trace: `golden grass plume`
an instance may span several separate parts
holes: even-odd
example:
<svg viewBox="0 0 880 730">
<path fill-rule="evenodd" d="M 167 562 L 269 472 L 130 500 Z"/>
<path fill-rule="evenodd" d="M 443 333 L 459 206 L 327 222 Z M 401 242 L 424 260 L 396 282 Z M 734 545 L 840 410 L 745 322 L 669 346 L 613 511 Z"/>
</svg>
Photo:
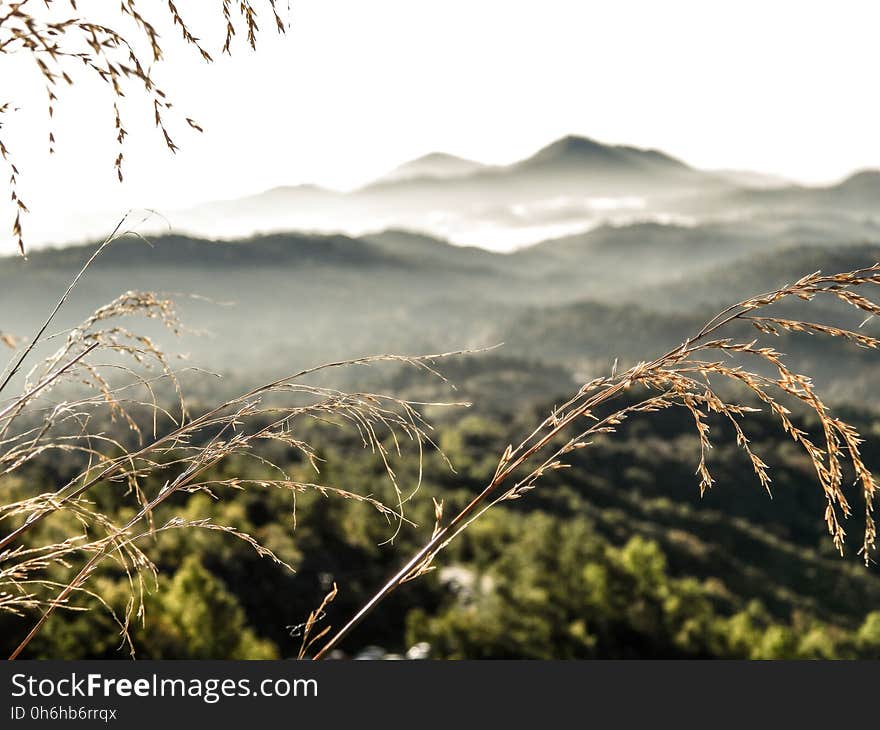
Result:
<svg viewBox="0 0 880 730">
<path fill-rule="evenodd" d="M 880 286 L 880 264 L 829 276 L 817 271 L 785 287 L 743 300 L 717 314 L 682 343 L 650 361 L 637 363 L 630 369 L 586 382 L 570 399 L 558 406 L 519 443 L 505 447 L 490 483 L 461 510 L 443 524 L 440 515 L 430 538 L 313 656 L 322 659 L 395 589 L 427 572 L 443 549 L 484 513 L 502 502 L 519 499 L 538 486 L 546 473 L 569 468 L 571 453 L 588 448 L 596 437 L 612 435 L 624 421 L 634 416 L 672 408 L 684 408 L 692 417 L 701 448 L 696 469 L 701 494 L 715 485 L 707 457 L 711 444 L 708 417 L 714 414 L 730 424 L 759 484 L 769 491 L 772 483 L 769 467 L 753 449 L 743 422 L 749 414 L 766 408 L 775 418 L 781 429 L 806 455 L 827 503 L 823 517 L 834 544 L 842 556 L 846 537 L 844 522 L 853 512 L 845 478 L 852 474 L 854 490 L 863 500 L 864 528 L 859 551 L 867 565 L 876 546 L 877 531 L 872 511 L 878 483 L 859 453 L 863 440 L 855 428 L 834 414 L 818 393 L 810 377 L 791 368 L 786 357 L 765 341 L 783 331 L 805 332 L 847 341 L 863 348 L 878 349 L 880 340 L 854 329 L 775 316 L 773 306 L 786 300 L 835 299 L 869 318 L 880 313 L 880 306 L 858 291 Z M 815 438 L 794 423 L 788 400 L 816 414 L 822 437 Z M 745 322 L 757 331 L 756 338 L 733 337 L 729 331 Z M 717 383 L 734 384 L 744 398 L 734 401 Z"/>
</svg>

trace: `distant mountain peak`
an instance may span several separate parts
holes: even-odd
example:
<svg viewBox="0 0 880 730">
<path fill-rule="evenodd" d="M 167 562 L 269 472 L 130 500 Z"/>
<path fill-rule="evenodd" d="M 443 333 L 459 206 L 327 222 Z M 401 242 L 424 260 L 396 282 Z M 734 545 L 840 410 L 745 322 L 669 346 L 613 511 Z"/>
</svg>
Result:
<svg viewBox="0 0 880 730">
<path fill-rule="evenodd" d="M 630 169 L 649 166 L 654 168 L 661 167 L 684 169 L 690 169 L 684 163 L 658 150 L 616 145 L 605 144 L 588 137 L 576 135 L 567 135 L 544 147 L 518 165 L 529 167 L 560 164 L 575 165 L 591 164 L 607 168 Z"/>
<path fill-rule="evenodd" d="M 568 135 L 543 147 L 525 161 L 549 161 L 574 156 L 592 155 L 612 151 L 613 147 L 602 144 L 590 138 L 576 135 Z"/>
<path fill-rule="evenodd" d="M 433 152 L 410 161 L 403 163 L 381 178 L 382 182 L 397 181 L 425 178 L 444 179 L 469 175 L 482 169 L 485 166 L 478 162 L 446 153 L 438 152 Z"/>
</svg>

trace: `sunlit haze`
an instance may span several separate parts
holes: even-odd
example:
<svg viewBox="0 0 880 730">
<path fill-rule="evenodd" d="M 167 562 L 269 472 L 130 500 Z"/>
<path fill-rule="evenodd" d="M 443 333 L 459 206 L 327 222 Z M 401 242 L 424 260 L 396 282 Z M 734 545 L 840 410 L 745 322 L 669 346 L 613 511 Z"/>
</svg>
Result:
<svg viewBox="0 0 880 730">
<path fill-rule="evenodd" d="M 167 213 L 199 202 L 234 198 L 278 186 L 308 182 L 336 188 L 356 187 L 407 160 L 437 150 L 493 164 L 512 162 L 567 133 L 583 134 L 604 142 L 658 148 L 697 167 L 754 170 L 808 182 L 829 182 L 863 167 L 880 167 L 880 98 L 875 94 L 880 6 L 875 2 L 722 2 L 629 0 L 617 2 L 410 0 L 304 0 L 292 4 L 290 33 L 281 38 L 265 32 L 255 54 L 244 48 L 207 66 L 175 42 L 156 74 L 181 111 L 205 127 L 203 136 L 178 129 L 179 154 L 169 155 L 150 125 L 150 110 L 131 99 L 125 184 L 116 183 L 112 168 L 114 154 L 111 111 L 102 90 L 86 82 L 62 99 L 57 116 L 58 152 L 52 159 L 46 153 L 47 122 L 42 84 L 18 59 L 3 59 L 0 74 L 23 108 L 11 117 L 3 131 L 23 170 L 22 189 L 33 212 L 29 222 L 36 236 L 72 214 L 107 214 L 108 220 L 129 207 L 158 207 Z M 209 38 L 221 29 L 199 25 L 199 15 L 213 15 L 200 3 L 180 4 Z"/>
</svg>

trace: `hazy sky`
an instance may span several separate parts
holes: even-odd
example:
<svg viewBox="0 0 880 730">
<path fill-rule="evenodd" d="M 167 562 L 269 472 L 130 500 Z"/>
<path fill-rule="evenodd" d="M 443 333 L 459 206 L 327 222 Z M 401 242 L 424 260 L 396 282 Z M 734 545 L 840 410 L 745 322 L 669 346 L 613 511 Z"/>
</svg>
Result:
<svg viewBox="0 0 880 730">
<path fill-rule="evenodd" d="M 50 161 L 45 153 L 45 113 L 42 88 L 16 98 L 26 106 L 2 130 L 26 173 L 22 183 L 36 217 L 77 210 L 118 210 L 134 206 L 182 207 L 198 201 L 238 196 L 277 185 L 310 182 L 343 187 L 356 185 L 407 159 L 438 149 L 496 164 L 511 161 L 566 133 L 580 133 L 610 142 L 657 147 L 700 167 L 748 168 L 810 181 L 830 181 L 860 167 L 880 166 L 880 96 L 878 92 L 880 5 L 876 0 L 795 1 L 617 0 L 294 0 L 291 32 L 281 39 L 265 34 L 256 55 L 245 51 L 208 67 L 176 46 L 158 76 L 183 112 L 198 119 L 207 133 L 178 135 L 182 150 L 175 158 L 165 152 L 149 124 L 131 122 L 126 184 L 114 182 L 111 117 L 95 88 L 82 87 L 60 105 L 58 154 Z M 8 60 L 0 64 L 4 92 L 23 93 L 31 79 Z M 199 17 L 209 3 L 181 0 L 177 5 Z M 147 116 L 150 110 L 130 104 L 129 114 Z M 104 0 L 81 0 L 82 9 Z"/>
</svg>

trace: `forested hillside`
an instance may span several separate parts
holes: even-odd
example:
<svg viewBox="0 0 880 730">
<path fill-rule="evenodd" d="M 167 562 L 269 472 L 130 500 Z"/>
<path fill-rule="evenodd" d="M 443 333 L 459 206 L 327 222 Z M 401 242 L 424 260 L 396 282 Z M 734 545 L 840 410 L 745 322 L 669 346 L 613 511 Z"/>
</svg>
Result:
<svg viewBox="0 0 880 730">
<path fill-rule="evenodd" d="M 195 291 L 207 299 L 178 298 L 196 327 L 214 329 L 213 334 L 160 335 L 167 346 L 194 349 L 193 363 L 226 362 L 222 380 L 193 377 L 184 381 L 195 412 L 268 372 L 379 349 L 413 352 L 504 342 L 498 349 L 455 356 L 438 366 L 449 383 L 412 368 L 390 365 L 344 372 L 332 382 L 361 390 L 388 392 L 419 402 L 469 401 L 471 409 L 425 407 L 437 427 L 434 438 L 455 470 L 435 454 L 426 458 L 422 483 L 400 533 L 369 505 L 325 495 L 251 491 L 230 502 L 193 494 L 157 511 L 156 520 L 208 518 L 252 536 L 291 564 L 293 572 L 257 555 L 249 545 L 212 531 L 164 533 L 153 539 L 162 590 L 146 594 L 147 625 L 135 629 L 135 644 L 145 657 L 263 657 L 296 655 L 298 625 L 313 607 L 314 596 L 335 583 L 342 589 L 326 620 L 335 623 L 356 608 L 432 527 L 430 494 L 451 509 L 464 504 L 490 480 L 500 448 L 516 439 L 585 378 L 640 359 L 675 344 L 740 292 L 770 289 L 812 268 L 850 269 L 870 261 L 874 246 L 815 247 L 744 253 L 732 267 L 709 265 L 685 286 L 677 272 L 652 271 L 653 286 L 631 296 L 590 296 L 592 272 L 577 289 L 558 288 L 551 263 L 572 276 L 576 256 L 569 241 L 538 246 L 545 269 L 532 266 L 529 251 L 511 257 L 455 247 L 421 236 L 394 231 L 365 239 L 288 235 L 225 244 L 175 237 L 114 243 L 88 273 L 90 286 L 76 294 L 64 316 L 70 320 L 108 296 L 124 275 L 132 287 Z M 578 455 L 571 469 L 550 475 L 527 498 L 493 510 L 451 547 L 437 571 L 399 593 L 360 630 L 348 651 L 403 652 L 426 641 L 434 657 L 874 657 L 880 646 L 880 577 L 854 557 L 838 557 L 822 522 L 823 497 L 807 461 L 764 413 L 751 416 L 747 428 L 752 447 L 773 469 L 771 493 L 761 489 L 728 424 L 712 422 L 714 488 L 700 498 L 694 470 L 701 449 L 688 413 L 673 411 L 639 417 Z M 838 399 L 841 410 L 869 438 L 880 433 L 873 405 L 874 353 L 845 343 L 835 351 L 807 334 L 788 334 L 778 341 Z M 35 253 L 30 261 L 5 260 L 0 275 L 22 324 L 39 313 L 90 248 Z M 321 478 L 361 494 L 389 498 L 387 475 L 358 439 L 316 424 L 300 436 L 320 444 Z M 107 612 L 62 612 L 32 644 L 30 656 L 120 657 L 118 630 Z M 63 482 L 82 468 L 82 458 L 63 454 L 31 462 L 5 485 L 10 499 L 29 496 L 34 485 Z M 128 593 L 125 573 L 107 566 L 96 580 L 100 596 L 121 615 Z M 232 460 L 205 478 L 270 479 L 272 474 L 258 461 Z M 302 480 L 312 471 L 295 449 L 266 453 Z M 400 483 L 415 484 L 419 464 L 411 453 L 393 462 Z M 92 496 L 108 513 L 124 507 L 110 484 Z M 27 621 L 5 615 L 3 635 L 13 642 Z M 840 308 L 809 303 L 811 316 L 840 318 Z M 870 438 L 863 451 L 868 465 L 878 465 L 880 444 Z M 796 410 L 800 428 L 815 432 L 815 419 Z M 34 544 L 53 537 L 55 527 L 32 531 Z M 607 249 L 610 231 L 600 231 L 595 245 Z M 856 409 L 852 393 L 866 394 Z"/>
</svg>

